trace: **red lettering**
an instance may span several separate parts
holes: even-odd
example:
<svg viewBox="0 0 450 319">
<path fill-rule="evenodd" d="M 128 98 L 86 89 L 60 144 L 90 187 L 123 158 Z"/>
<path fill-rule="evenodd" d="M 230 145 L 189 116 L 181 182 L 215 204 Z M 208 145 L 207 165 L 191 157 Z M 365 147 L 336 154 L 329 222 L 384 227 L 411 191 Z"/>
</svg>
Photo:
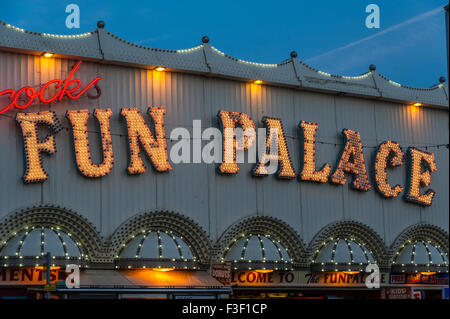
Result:
<svg viewBox="0 0 450 319">
<path fill-rule="evenodd" d="M 25 269 L 27 268 L 23 269 L 22 268 L 22 272 L 21 281 L 25 281 L 25 277 L 26 277 L 28 281 L 33 281 L 33 274 L 34 270 L 33 268 Z"/>
<path fill-rule="evenodd" d="M 11 102 L 5 107 L 0 107 L 0 114 L 4 113 L 14 107 L 18 109 L 23 109 L 27 108 L 38 98 L 43 103 L 51 103 L 57 99 L 60 101 L 66 96 L 71 99 L 78 99 L 89 89 L 94 86 L 97 90 L 97 96 L 88 96 L 91 98 L 99 98 L 101 90 L 98 88 L 97 83 L 103 77 L 96 77 L 87 85 L 77 93 L 76 93 L 82 86 L 81 80 L 72 78 L 83 61 L 79 61 L 72 70 L 64 82 L 60 79 L 56 79 L 49 81 L 42 86 L 37 93 L 31 86 L 26 86 L 16 91 L 12 89 L 7 89 L 0 92 L 0 96 L 8 96 L 8 98 Z M 55 85 L 56 90 L 57 89 L 61 88 L 53 97 L 44 97 L 44 93 L 50 85 Z M 19 103 L 19 98 L 24 95 L 27 100 L 25 104 L 21 105 Z"/>
<path fill-rule="evenodd" d="M 267 279 L 267 273 L 258 273 L 257 276 L 257 282 L 262 283 L 266 283 Z"/>
<path fill-rule="evenodd" d="M 51 270 L 50 275 L 50 281 L 52 282 L 56 280 L 57 276 L 57 271 L 55 270 Z"/>
<path fill-rule="evenodd" d="M 291 283 L 294 279 L 294 274 L 292 273 L 287 273 L 285 277 L 285 281 L 288 283 Z"/>
<path fill-rule="evenodd" d="M 245 281 L 245 278 L 243 279 L 242 276 L 243 274 L 244 276 L 245 277 L 245 273 L 243 272 L 241 273 L 239 273 L 238 277 L 238 281 L 242 283 L 246 282 Z"/>
<path fill-rule="evenodd" d="M 41 102 L 46 103 L 50 103 L 56 99 L 59 95 L 60 92 L 59 91 L 52 97 L 48 99 L 45 99 L 43 95 L 44 92 L 47 87 L 54 83 L 57 83 L 56 88 L 59 88 L 62 84 L 63 83 L 62 80 L 58 79 L 54 79 L 56 80 L 52 80 L 43 85 L 41 89 L 38 93 L 39 98 Z"/>
<path fill-rule="evenodd" d="M 103 79 L 100 77 L 96 77 L 82 90 L 75 96 L 67 95 L 73 99 L 77 99 L 87 91 L 90 87 L 95 85 L 100 79 Z"/>
<path fill-rule="evenodd" d="M 9 94 L 9 99 L 11 100 L 15 94 L 15 91 L 11 89 L 9 89 L 0 92 L 0 96 L 4 95 Z M 0 109 L 0 114 L 5 112 L 9 110 L 13 105 L 13 101 L 11 101 L 11 103 L 9 105 L 2 109 Z"/>
<path fill-rule="evenodd" d="M 337 276 L 334 272 L 331 276 L 330 283 L 336 283 L 337 279 Z"/>
<path fill-rule="evenodd" d="M 253 272 L 248 272 L 246 278 L 247 282 L 251 283 L 255 281 L 256 277 L 255 273 Z"/>
<path fill-rule="evenodd" d="M 19 280 L 18 275 L 19 275 L 18 273 L 18 269 L 10 269 L 10 281 L 17 281 Z"/>
<path fill-rule="evenodd" d="M 6 275 L 7 269 L 3 268 L 1 268 L 0 271 L 0 277 L 2 281 L 6 281 Z"/>
<path fill-rule="evenodd" d="M 36 269 L 36 271 L 38 274 L 38 281 L 42 281 L 43 279 L 43 273 L 42 269 Z"/>
<path fill-rule="evenodd" d="M 16 108 L 20 109 L 24 109 L 28 107 L 33 101 L 35 97 L 35 92 L 33 88 L 29 87 L 25 87 L 17 91 L 17 92 L 13 100 L 13 106 L 14 104 Z M 29 100 L 26 104 L 22 105 L 19 105 L 18 103 L 18 99 L 22 92 L 25 92 L 26 96 L 30 99 Z"/>
</svg>

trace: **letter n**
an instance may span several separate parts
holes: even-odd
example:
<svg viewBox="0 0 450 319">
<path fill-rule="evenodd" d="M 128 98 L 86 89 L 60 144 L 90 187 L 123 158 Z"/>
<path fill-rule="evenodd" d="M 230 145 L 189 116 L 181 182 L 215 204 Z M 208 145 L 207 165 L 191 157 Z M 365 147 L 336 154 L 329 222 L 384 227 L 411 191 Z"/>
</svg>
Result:
<svg viewBox="0 0 450 319">
<path fill-rule="evenodd" d="M 129 156 L 129 161 L 127 170 L 129 174 L 140 174 L 145 172 L 146 168 L 140 156 L 140 147 L 142 147 L 146 153 L 155 169 L 160 172 L 172 170 L 168 160 L 168 156 L 164 124 L 164 118 L 166 111 L 164 107 L 150 107 L 148 110 L 149 115 L 153 121 L 155 130 L 155 138 L 137 108 L 124 108 L 120 111 L 122 116 L 126 121 L 128 134 Z"/>
</svg>

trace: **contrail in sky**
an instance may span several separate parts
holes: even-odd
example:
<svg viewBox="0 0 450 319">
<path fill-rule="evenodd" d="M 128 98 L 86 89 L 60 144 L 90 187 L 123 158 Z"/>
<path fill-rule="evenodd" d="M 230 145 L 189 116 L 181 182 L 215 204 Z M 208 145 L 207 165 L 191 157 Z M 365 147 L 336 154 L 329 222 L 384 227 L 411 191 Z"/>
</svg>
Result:
<svg viewBox="0 0 450 319">
<path fill-rule="evenodd" d="M 346 45 L 329 51 L 311 58 L 306 59 L 305 62 L 309 62 L 331 55 L 335 53 L 349 48 L 378 37 L 408 25 L 414 23 L 423 19 L 434 15 L 438 13 L 442 12 L 443 8 L 438 6 L 437 8 L 421 14 L 417 16 L 413 17 L 398 24 L 390 27 L 373 35 L 364 38 L 350 43 Z"/>
</svg>

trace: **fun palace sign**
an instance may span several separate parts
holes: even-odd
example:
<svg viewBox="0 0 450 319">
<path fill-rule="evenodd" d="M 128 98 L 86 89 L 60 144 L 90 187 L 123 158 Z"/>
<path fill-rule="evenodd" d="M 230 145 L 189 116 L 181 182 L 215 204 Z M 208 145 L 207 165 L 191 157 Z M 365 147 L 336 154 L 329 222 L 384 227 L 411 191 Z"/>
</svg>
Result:
<svg viewBox="0 0 450 319">
<path fill-rule="evenodd" d="M 244 151 L 249 153 L 248 162 L 254 161 L 252 175 L 256 178 L 266 178 L 272 174 L 280 179 L 295 180 L 299 182 L 328 183 L 343 185 L 349 182 L 354 190 L 366 192 L 374 188 L 382 197 L 393 198 L 403 195 L 404 200 L 427 207 L 432 204 L 435 193 L 430 187 L 432 175 L 437 169 L 434 154 L 414 147 L 408 147 L 405 151 L 396 141 L 388 140 L 381 143 L 373 153 L 374 161 L 370 167 L 366 167 L 360 133 L 351 129 L 342 130 L 342 149 L 334 164 L 316 162 L 316 135 L 320 128 L 318 123 L 298 120 L 298 150 L 301 154 L 299 163 L 292 162 L 282 118 L 266 117 L 261 118 L 264 128 L 256 128 L 254 120 L 247 114 L 222 109 L 217 113 L 218 127 L 206 129 L 203 133 L 197 129 L 199 121 L 193 119 L 194 137 L 184 128 L 177 128 L 170 132 L 170 139 L 179 139 L 169 151 L 166 142 L 168 134 L 164 125 L 166 110 L 164 106 L 149 107 L 145 115 L 136 108 L 121 108 L 120 113 L 126 132 L 128 149 L 121 149 L 118 144 L 113 146 L 110 122 L 113 112 L 108 107 L 92 110 L 66 110 L 65 118 L 58 118 L 54 111 L 26 112 L 27 108 L 36 103 L 61 102 L 65 100 L 76 100 L 85 95 L 91 98 L 98 98 L 101 93 L 98 83 L 102 77 L 97 77 L 86 84 L 75 78 L 75 74 L 80 65 L 80 61 L 65 80 L 57 79 L 51 80 L 37 89 L 27 86 L 17 90 L 7 89 L 0 92 L 0 115 L 16 111 L 15 120 L 22 134 L 25 166 L 22 180 L 26 183 L 37 183 L 46 181 L 49 177 L 43 166 L 42 153 L 53 155 L 57 149 L 56 137 L 64 125 L 72 130 L 72 141 L 64 141 L 73 144 L 75 155 L 75 164 L 79 173 L 88 178 L 101 178 L 110 173 L 114 166 L 114 153 L 120 151 L 127 151 L 129 159 L 127 170 L 129 175 L 144 174 L 147 170 L 143 159 L 146 154 L 156 172 L 176 171 L 174 164 L 191 161 L 191 140 L 193 162 L 216 163 L 218 174 L 237 175 Z M 96 133 L 101 135 L 101 150 L 94 150 L 90 148 L 87 124 L 90 117 L 97 121 Z M 392 185 L 389 176 L 390 169 L 405 169 L 408 177 L 403 185 Z M 54 133 L 43 139 L 39 138 L 39 127 L 46 127 Z M 94 163 L 90 158 L 93 151 L 102 153 L 102 162 Z M 210 142 L 202 147 L 202 141 L 211 137 Z M 369 182 L 369 172 L 373 175 L 373 183 Z"/>
</svg>

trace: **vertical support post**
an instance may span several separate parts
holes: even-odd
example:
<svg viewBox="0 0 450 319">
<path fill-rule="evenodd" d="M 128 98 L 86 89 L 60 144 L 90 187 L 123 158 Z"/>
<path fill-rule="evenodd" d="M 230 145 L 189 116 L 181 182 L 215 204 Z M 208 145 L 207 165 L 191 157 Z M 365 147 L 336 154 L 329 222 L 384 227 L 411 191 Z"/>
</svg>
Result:
<svg viewBox="0 0 450 319">
<path fill-rule="evenodd" d="M 47 287 L 49 286 L 51 282 L 50 278 L 51 274 L 51 253 L 49 252 L 47 252 L 46 257 L 46 281 Z M 47 291 L 46 294 L 46 299 L 50 299 L 51 298 L 51 294 L 50 291 Z"/>
</svg>

